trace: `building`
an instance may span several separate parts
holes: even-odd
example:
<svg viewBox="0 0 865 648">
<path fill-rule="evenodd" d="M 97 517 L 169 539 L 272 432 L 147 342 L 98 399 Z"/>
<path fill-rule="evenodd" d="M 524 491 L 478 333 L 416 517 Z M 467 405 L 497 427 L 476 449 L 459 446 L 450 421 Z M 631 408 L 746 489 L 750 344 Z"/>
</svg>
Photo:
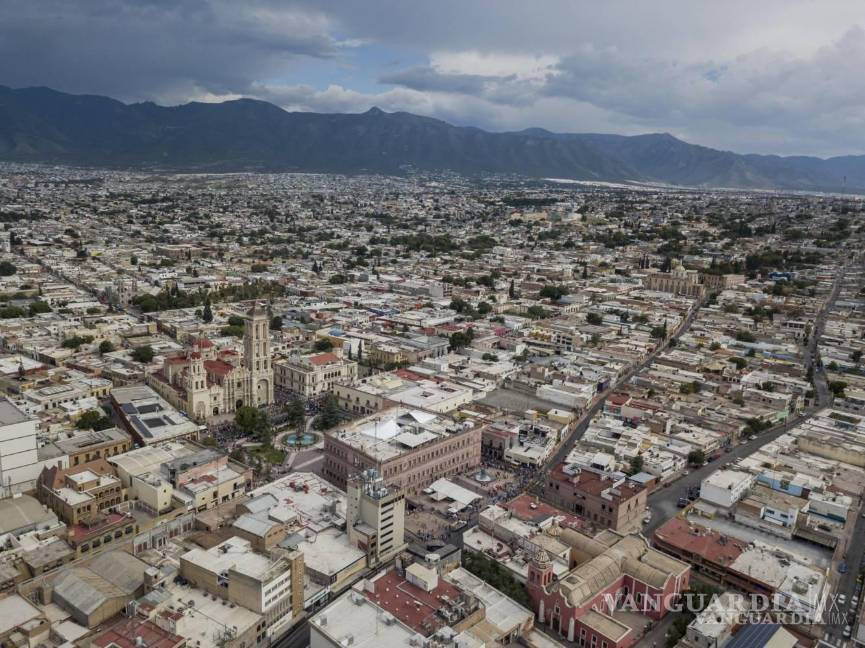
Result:
<svg viewBox="0 0 865 648">
<path fill-rule="evenodd" d="M 250 493 L 250 499 L 239 506 L 241 514 L 234 523 L 233 532 L 251 540 L 254 546 L 267 546 L 275 542 L 279 548 L 303 552 L 305 572 L 308 578 L 305 604 L 308 609 L 317 607 L 331 595 L 341 592 L 358 578 L 367 567 L 367 551 L 359 549 L 346 532 L 347 504 L 345 493 L 314 474 L 296 472 L 263 485 Z M 286 536 L 279 541 L 282 532 Z"/>
<path fill-rule="evenodd" d="M 45 468 L 40 475 L 37 493 L 40 501 L 53 511 L 68 525 L 75 525 L 97 519 L 101 514 L 115 509 L 128 500 L 128 495 L 120 480 L 116 475 L 113 467 L 104 459 L 98 459 L 87 463 L 65 469 L 57 468 Z"/>
<path fill-rule="evenodd" d="M 383 610 L 358 591 L 346 592 L 313 618 L 310 623 L 310 648 L 344 648 L 349 645 L 355 648 L 410 647 L 417 634 L 408 626 L 391 616 L 385 620 L 382 617 Z"/>
<path fill-rule="evenodd" d="M 260 633 L 259 645 L 268 645 L 276 642 L 299 618 L 303 612 L 304 562 L 301 552 L 285 552 L 269 555 L 255 552 L 248 540 L 234 536 L 209 549 L 193 549 L 180 557 L 180 574 L 196 586 L 216 597 L 263 615 L 263 622 Z"/>
<path fill-rule="evenodd" d="M 793 611 L 814 622 L 820 619 L 827 602 L 829 588 L 824 570 L 816 568 L 808 558 L 795 555 L 787 549 L 746 540 L 724 534 L 684 519 L 672 518 L 654 532 L 653 545 L 666 553 L 689 562 L 695 570 L 727 587 L 748 593 L 767 596 L 778 609 Z"/>
<path fill-rule="evenodd" d="M 670 272 L 653 272 L 647 275 L 644 281 L 645 288 L 651 290 L 670 293 L 683 296 L 702 299 L 707 295 L 707 287 L 700 283 L 700 276 L 698 271 L 683 268 L 680 262 L 676 262 Z"/>
<path fill-rule="evenodd" d="M 125 453 L 132 448 L 132 440 L 128 434 L 117 428 L 111 428 L 103 430 L 92 430 L 75 434 L 65 439 L 56 441 L 55 445 L 68 457 L 68 465 L 72 467 L 98 459 L 110 457 Z"/>
<path fill-rule="evenodd" d="M 67 612 L 72 620 L 86 628 L 94 628 L 108 621 L 125 610 L 129 603 L 145 592 L 145 575 L 148 565 L 132 555 L 119 550 L 105 552 L 91 559 L 76 562 L 57 571 L 48 573 L 21 585 L 21 594 L 42 605 L 55 604 Z"/>
<path fill-rule="evenodd" d="M 8 498 L 0 499 L 0 536 L 10 535 L 15 537 L 34 531 L 42 532 L 58 528 L 59 523 L 58 516 L 52 511 L 45 509 L 38 500 L 28 495 L 18 494 Z"/>
<path fill-rule="evenodd" d="M 730 639 L 735 629 L 746 621 L 747 603 L 742 595 L 724 591 L 720 596 L 713 598 L 702 612 L 688 625 L 683 643 L 685 648 L 723 648 Z"/>
<path fill-rule="evenodd" d="M 208 339 L 195 339 L 192 348 L 179 355 L 167 357 L 161 369 L 148 377 L 148 384 L 173 405 L 198 421 L 202 421 L 212 416 L 233 412 L 243 405 L 258 406 L 273 403 L 274 374 L 271 362 L 269 319 L 265 311 L 255 305 L 245 315 L 243 346 L 243 357 L 239 359 L 235 349 L 217 349 Z"/>
<path fill-rule="evenodd" d="M 385 485 L 384 481 L 375 470 L 371 469 L 349 478 L 347 489 L 347 509 L 346 526 L 349 539 L 362 550 L 366 551 L 368 566 L 375 567 L 389 561 L 406 548 L 404 532 L 405 506 L 405 497 L 399 488 Z"/>
<path fill-rule="evenodd" d="M 610 474 L 602 473 L 585 468 L 565 468 L 560 464 L 550 474 L 543 492 L 544 498 L 553 504 L 586 520 L 598 528 L 609 528 L 622 533 L 636 532 L 642 528 L 647 496 L 647 488 L 621 476 L 615 477 Z"/>
<path fill-rule="evenodd" d="M 148 648 L 184 648 L 187 644 L 187 638 L 176 634 L 145 618 L 124 616 L 119 618 L 101 630 L 89 637 L 89 648 L 141 648 L 142 644 Z"/>
<path fill-rule="evenodd" d="M 308 355 L 293 355 L 288 358 L 278 360 L 273 363 L 275 386 L 307 398 L 331 392 L 337 384 L 349 384 L 357 378 L 357 363 L 353 361 L 342 358 L 340 354 L 328 352 Z"/>
<path fill-rule="evenodd" d="M 345 487 L 350 476 L 373 467 L 386 482 L 403 490 L 408 494 L 417 492 L 442 477 L 458 474 L 477 467 L 481 460 L 481 430 L 472 422 L 460 423 L 446 416 L 405 408 L 393 408 L 381 413 L 353 422 L 346 427 L 329 432 L 325 436 L 323 475 L 341 488 Z"/>
<path fill-rule="evenodd" d="M 252 468 L 231 459 L 224 452 L 189 441 L 173 441 L 136 449 L 110 459 L 124 487 L 128 489 L 129 497 L 137 502 L 137 506 L 153 515 L 161 515 L 175 508 L 202 512 L 238 498 L 245 494 L 252 482 Z"/>
<path fill-rule="evenodd" d="M 37 445 L 37 420 L 31 418 L 8 400 L 0 398 L 0 497 L 31 490 L 45 465 L 60 462 L 65 465 L 65 457 L 46 458 Z"/>
<path fill-rule="evenodd" d="M 420 375 L 404 370 L 397 371 L 380 373 L 349 383 L 335 385 L 333 390 L 340 407 L 355 414 L 368 415 L 398 405 L 420 409 L 431 412 L 445 413 L 472 402 L 476 396 L 471 388 L 447 381 L 437 381 L 425 379 Z"/>
<path fill-rule="evenodd" d="M 173 440 L 197 439 L 202 427 L 191 421 L 151 388 L 143 384 L 113 389 L 110 395 L 112 405 L 124 427 L 138 445 L 148 445 Z"/>
<path fill-rule="evenodd" d="M 626 602 L 653 620 L 659 620 L 669 612 L 678 598 L 689 586 L 690 566 L 649 547 L 648 542 L 639 535 L 624 535 L 608 530 L 591 537 L 569 529 L 562 529 L 560 539 L 570 546 L 569 557 L 570 571 L 558 579 L 554 578 L 551 558 L 545 550 L 539 550 L 529 566 L 528 589 L 539 623 L 547 624 L 554 632 L 581 646 L 600 648 L 626 648 L 636 643 L 635 630 L 611 616 L 616 606 Z"/>
<path fill-rule="evenodd" d="M 717 470 L 704 479 L 701 484 L 700 498 L 704 501 L 721 508 L 729 510 L 748 493 L 754 484 L 755 478 L 752 474 L 735 470 Z"/>
</svg>

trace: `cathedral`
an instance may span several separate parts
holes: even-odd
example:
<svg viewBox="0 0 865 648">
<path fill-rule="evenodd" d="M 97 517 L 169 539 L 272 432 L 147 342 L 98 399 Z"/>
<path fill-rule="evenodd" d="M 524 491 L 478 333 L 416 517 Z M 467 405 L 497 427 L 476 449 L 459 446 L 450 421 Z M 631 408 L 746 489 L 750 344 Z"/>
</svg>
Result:
<svg viewBox="0 0 865 648">
<path fill-rule="evenodd" d="M 272 403 L 274 398 L 273 370 L 271 365 L 269 318 L 264 310 L 255 305 L 245 316 L 242 359 L 234 348 L 219 349 L 210 341 L 204 338 L 194 340 L 192 347 L 181 354 L 166 358 L 162 369 L 149 377 L 148 382 L 167 401 L 196 420 L 203 421 L 211 417 L 234 412 L 243 405 L 258 406 Z"/>
</svg>

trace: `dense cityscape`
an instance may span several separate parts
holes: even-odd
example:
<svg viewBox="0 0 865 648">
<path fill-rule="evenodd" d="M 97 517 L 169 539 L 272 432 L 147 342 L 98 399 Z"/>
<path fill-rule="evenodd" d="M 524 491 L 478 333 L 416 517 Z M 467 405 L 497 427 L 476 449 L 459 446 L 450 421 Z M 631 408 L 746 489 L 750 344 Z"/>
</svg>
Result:
<svg viewBox="0 0 865 648">
<path fill-rule="evenodd" d="M 851 195 L 687 189 L 664 186 L 411 173 L 398 177 L 297 174 L 169 174 L 3 163 L 0 167 L 0 385 L 0 644 L 5 647 L 216 648 L 384 646 L 660 648 L 843 646 L 865 641 L 862 599 L 865 468 L 865 286 L 861 197 Z"/>
</svg>

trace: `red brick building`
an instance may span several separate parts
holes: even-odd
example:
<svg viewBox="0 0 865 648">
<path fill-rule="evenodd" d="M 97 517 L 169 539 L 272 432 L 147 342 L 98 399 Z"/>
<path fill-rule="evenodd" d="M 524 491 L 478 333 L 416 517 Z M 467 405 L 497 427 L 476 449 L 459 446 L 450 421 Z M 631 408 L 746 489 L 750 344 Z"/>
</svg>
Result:
<svg viewBox="0 0 865 648">
<path fill-rule="evenodd" d="M 544 498 L 555 506 L 584 519 L 599 528 L 609 528 L 622 533 L 638 532 L 642 527 L 648 491 L 644 486 L 622 479 L 618 480 L 587 470 L 583 470 L 570 474 L 564 472 L 564 464 L 560 464 L 550 474 L 544 488 Z"/>
</svg>

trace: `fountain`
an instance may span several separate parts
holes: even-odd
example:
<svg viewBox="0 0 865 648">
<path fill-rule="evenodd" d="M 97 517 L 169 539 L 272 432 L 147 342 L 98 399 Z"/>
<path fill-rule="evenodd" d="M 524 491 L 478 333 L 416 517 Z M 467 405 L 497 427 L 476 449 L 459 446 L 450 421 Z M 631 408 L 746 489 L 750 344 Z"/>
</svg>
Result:
<svg viewBox="0 0 865 648">
<path fill-rule="evenodd" d="M 308 432 L 298 433 L 297 431 L 283 436 L 283 442 L 286 447 L 290 447 L 297 448 L 310 446 L 316 443 L 317 437 L 314 433 Z"/>
</svg>

